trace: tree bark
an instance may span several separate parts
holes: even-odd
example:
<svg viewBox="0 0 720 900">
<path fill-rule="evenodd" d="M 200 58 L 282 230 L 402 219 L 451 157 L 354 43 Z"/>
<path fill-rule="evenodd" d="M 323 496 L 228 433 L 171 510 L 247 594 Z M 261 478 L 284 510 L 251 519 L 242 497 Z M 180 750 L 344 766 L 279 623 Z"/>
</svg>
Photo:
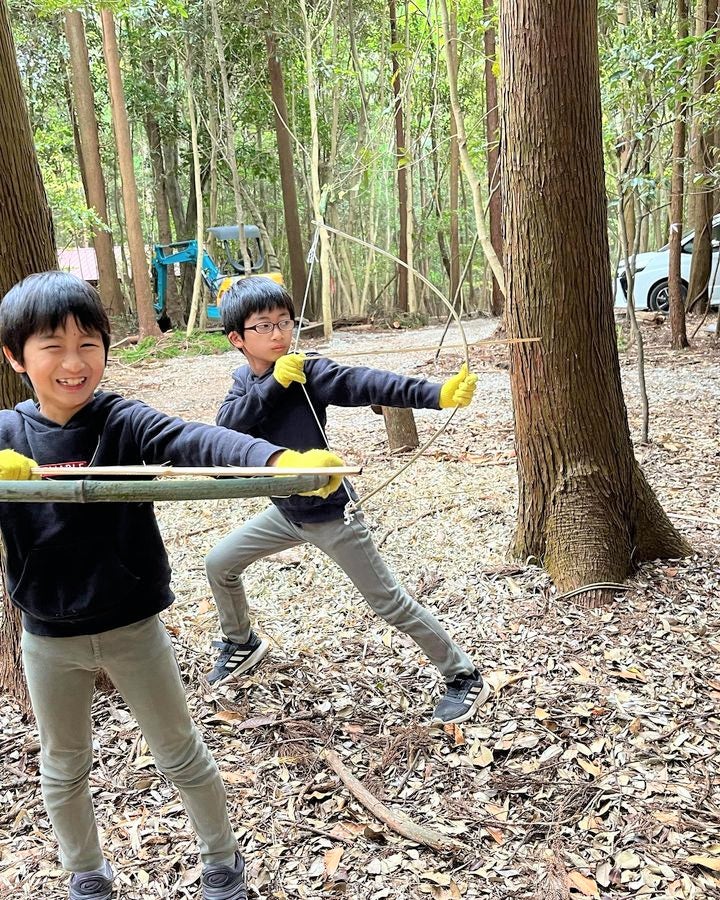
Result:
<svg viewBox="0 0 720 900">
<path fill-rule="evenodd" d="M 411 450 L 419 447 L 419 440 L 413 410 L 409 408 L 386 407 L 382 406 L 382 411 L 388 437 L 389 449 L 392 451 Z"/>
<path fill-rule="evenodd" d="M 671 348 L 681 349 L 689 346 L 686 331 L 686 317 L 681 275 L 681 240 L 683 228 L 684 170 L 686 137 L 687 91 L 680 87 L 676 103 L 672 150 L 672 161 L 670 213 L 669 268 L 669 317 L 671 336 Z M 688 37 L 687 0 L 677 0 L 678 30 L 678 38 L 681 42 Z M 686 50 L 679 50 L 678 76 L 681 81 L 685 76 Z"/>
<path fill-rule="evenodd" d="M 155 317 L 147 258 L 144 243 L 133 160 L 133 154 L 113 16 L 109 8 L 101 8 L 101 15 L 103 34 L 103 48 L 107 70 L 114 131 L 117 147 L 122 186 L 123 201 L 139 329 L 141 337 L 149 335 L 159 336 L 160 332 Z"/>
<path fill-rule="evenodd" d="M 277 53 L 277 48 L 274 34 L 269 30 L 265 33 L 269 78 L 274 110 L 275 129 L 278 152 L 286 237 L 287 237 L 292 295 L 299 313 L 305 292 L 307 276 L 305 262 L 305 255 L 301 233 L 294 170 L 293 153 L 282 69 Z"/>
<path fill-rule="evenodd" d="M 712 262 L 711 236 L 714 207 L 713 147 L 714 129 L 705 123 L 702 110 L 700 116 L 694 117 L 691 135 L 689 154 L 691 160 L 690 193 L 688 208 L 688 219 L 694 231 L 693 248 L 687 300 L 687 309 L 692 310 L 697 306 L 704 310 L 710 304 L 708 291 Z M 718 0 L 699 0 L 696 12 L 696 35 L 699 39 L 717 24 Z M 693 93 L 697 104 L 703 104 L 714 87 L 714 64 L 709 60 L 698 71 Z"/>
<path fill-rule="evenodd" d="M 0 113 L 3 123 L 0 133 L 0 233 L 3 239 L 0 254 L 0 297 L 4 296 L 13 285 L 29 274 L 58 268 L 52 220 L 39 169 L 26 104 L 16 63 L 16 57 L 6 0 L 0 0 Z M 3 585 L 2 617 L 0 621 L 0 689 L 16 699 L 25 713 L 29 713 L 30 701 L 23 675 L 19 644 L 20 618 L 18 610 L 9 602 L 4 583 L 4 571 L 0 562 Z M 0 400 L 3 408 L 10 408 L 30 396 L 29 390 L 3 359 L 0 368 Z"/>
<path fill-rule="evenodd" d="M 73 91 L 82 151 L 82 163 L 86 179 L 88 204 L 106 227 L 96 229 L 93 235 L 93 241 L 98 267 L 99 291 L 109 315 L 120 315 L 124 310 L 124 302 L 118 277 L 112 234 L 109 225 L 105 180 L 100 157 L 98 125 L 94 102 L 94 94 L 90 76 L 88 52 L 82 14 L 77 10 L 66 10 L 65 15 L 65 29 L 70 55 Z"/>
<path fill-rule="evenodd" d="M 394 101 L 395 147 L 399 227 L 398 257 L 407 264 L 408 247 L 407 242 L 407 209 L 408 199 L 407 190 L 406 147 L 400 79 L 400 71 L 396 48 L 398 41 L 396 0 L 389 0 L 390 39 L 391 47 L 392 90 Z M 398 266 L 397 281 L 396 306 L 401 311 L 408 311 L 408 270 L 403 266 Z"/>
<path fill-rule="evenodd" d="M 511 351 L 511 376 L 519 486 L 519 507 L 514 549 L 518 557 L 542 560 L 560 591 L 624 579 L 636 563 L 649 558 L 686 555 L 691 549 L 667 519 L 634 458 L 621 385 L 612 303 L 602 140 L 596 6 L 580 0 L 516 0 L 501 6 L 503 206 L 508 266 L 507 318 L 509 337 L 541 337 L 541 343 L 514 345 Z M 606 599 L 605 592 L 588 591 L 589 603 Z"/>
<path fill-rule="evenodd" d="M 496 58 L 496 36 L 494 28 L 486 28 L 484 35 L 486 104 L 485 126 L 486 130 L 488 190 L 489 230 L 490 241 L 499 259 L 503 261 L 502 215 L 502 203 L 500 161 L 500 125 L 498 87 L 494 69 Z M 504 295 L 493 273 L 491 307 L 494 316 L 502 316 L 504 308 Z M 494 0 L 483 0 L 483 8 L 487 15 L 493 8 Z"/>
</svg>

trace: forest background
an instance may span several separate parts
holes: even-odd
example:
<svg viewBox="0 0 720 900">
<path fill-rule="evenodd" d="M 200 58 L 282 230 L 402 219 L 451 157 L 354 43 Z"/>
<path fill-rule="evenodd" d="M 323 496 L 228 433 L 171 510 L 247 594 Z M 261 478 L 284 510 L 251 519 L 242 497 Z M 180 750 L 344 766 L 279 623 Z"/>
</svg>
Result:
<svg viewBox="0 0 720 900">
<path fill-rule="evenodd" d="M 137 293 L 149 287 L 133 283 L 128 238 L 136 224 L 125 213 L 106 59 L 109 30 L 116 31 L 143 246 L 195 237 L 198 222 L 191 121 L 196 118 L 196 153 L 206 224 L 256 223 L 262 228 L 271 268 L 281 268 L 296 297 L 302 299 L 314 221 L 321 221 L 391 251 L 455 298 L 462 275 L 464 308 L 500 313 L 503 296 L 492 280 L 478 231 L 502 259 L 496 6 L 492 3 L 372 3 L 225 4 L 221 2 L 113 4 L 101 11 L 89 7 L 77 11 L 52 1 L 11 4 L 13 30 L 36 148 L 55 224 L 58 249 L 89 246 L 96 239 L 102 258 L 116 245 L 118 259 L 100 260 L 102 294 L 113 313 L 133 316 Z M 704 234 L 716 200 L 718 93 L 714 90 L 717 54 L 717 3 L 602 1 L 598 6 L 605 165 L 613 268 L 625 252 L 617 213 L 622 199 L 628 252 L 660 247 L 669 241 L 673 164 L 685 163 L 682 222 Z M 310 299 L 312 317 L 378 316 L 413 324 L 441 309 L 424 285 L 372 250 L 338 238 L 328 242 L 321 268 L 328 297 L 318 288 Z M 693 305 L 703 304 L 709 276 L 709 233 L 707 243 L 697 242 Z M 170 297 L 173 324 L 184 327 L 190 313 L 191 277 L 184 277 L 184 294 Z M 80 138 L 94 129 L 96 119 L 99 150 L 98 167 Z M 688 137 L 678 144 L 677 121 L 684 124 Z"/>
</svg>

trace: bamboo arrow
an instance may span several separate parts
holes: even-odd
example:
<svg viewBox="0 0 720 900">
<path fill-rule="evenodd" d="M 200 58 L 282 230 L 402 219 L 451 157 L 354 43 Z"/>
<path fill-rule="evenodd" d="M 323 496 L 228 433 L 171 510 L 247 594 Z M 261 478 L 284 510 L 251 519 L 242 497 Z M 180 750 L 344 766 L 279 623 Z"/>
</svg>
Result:
<svg viewBox="0 0 720 900">
<path fill-rule="evenodd" d="M 439 348 L 426 346 L 415 346 L 390 349 L 376 349 L 348 351 L 331 354 L 332 359 L 348 358 L 353 357 L 419 352 L 436 352 Z M 498 339 L 484 339 L 468 343 L 468 348 L 480 346 L 507 345 L 541 342 L 541 337 L 524 337 L 522 338 Z M 441 346 L 440 351 L 455 349 L 464 349 L 464 344 L 450 344 Z"/>
</svg>

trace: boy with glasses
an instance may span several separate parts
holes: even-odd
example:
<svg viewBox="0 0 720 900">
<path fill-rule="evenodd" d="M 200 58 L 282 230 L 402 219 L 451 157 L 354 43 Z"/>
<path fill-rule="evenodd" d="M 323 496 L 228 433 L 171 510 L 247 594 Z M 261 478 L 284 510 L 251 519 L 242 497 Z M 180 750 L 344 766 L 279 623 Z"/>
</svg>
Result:
<svg viewBox="0 0 720 900">
<path fill-rule="evenodd" d="M 386 621 L 413 638 L 446 680 L 446 692 L 435 708 L 432 721 L 445 724 L 468 720 L 489 695 L 489 688 L 466 653 L 454 643 L 439 622 L 397 582 L 381 558 L 360 513 L 348 525 L 344 521 L 344 509 L 351 497 L 344 483 L 328 497 L 271 498 L 273 505 L 220 541 L 206 558 L 206 571 L 218 610 L 223 639 L 213 642 L 219 654 L 207 681 L 220 686 L 253 669 L 267 653 L 270 644 L 253 631 L 241 575 L 250 563 L 287 548 L 309 542 L 321 549 L 345 571 L 373 610 Z M 243 353 L 247 363 L 234 373 L 234 383 L 218 413 L 216 423 L 302 451 L 323 444 L 328 406 L 383 406 L 439 409 L 470 404 L 477 379 L 464 368 L 442 385 L 365 367 L 345 367 L 325 358 L 289 352 L 294 324 L 294 306 L 287 290 L 268 278 L 253 276 L 235 283 L 224 297 L 222 309 L 223 328 L 231 344 Z"/>
</svg>

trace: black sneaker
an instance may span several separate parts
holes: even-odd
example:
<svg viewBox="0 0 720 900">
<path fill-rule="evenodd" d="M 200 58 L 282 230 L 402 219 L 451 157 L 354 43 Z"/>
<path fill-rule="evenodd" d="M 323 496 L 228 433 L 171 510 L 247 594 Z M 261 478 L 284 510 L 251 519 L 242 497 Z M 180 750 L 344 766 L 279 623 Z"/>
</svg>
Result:
<svg viewBox="0 0 720 900">
<path fill-rule="evenodd" d="M 113 873 L 110 865 L 106 862 L 104 870 L 84 873 L 75 873 L 70 877 L 69 900 L 112 900 L 112 887 Z"/>
<path fill-rule="evenodd" d="M 202 873 L 202 900 L 247 900 L 248 895 L 245 883 L 245 865 L 241 854 L 237 850 L 235 858 L 235 863 L 233 867 L 221 864 L 211 864 L 205 867 Z"/>
<path fill-rule="evenodd" d="M 235 643 L 225 638 L 219 641 L 213 641 L 213 646 L 220 651 L 213 669 L 206 676 L 209 684 L 213 685 L 230 680 L 253 669 L 263 658 L 269 650 L 269 642 L 251 631 L 249 642 L 242 644 Z"/>
<path fill-rule="evenodd" d="M 480 673 L 477 669 L 471 674 L 461 674 L 447 684 L 445 695 L 436 706 L 431 723 L 450 724 L 463 722 L 470 718 L 487 699 L 490 692 L 490 686 L 483 681 Z"/>
</svg>

